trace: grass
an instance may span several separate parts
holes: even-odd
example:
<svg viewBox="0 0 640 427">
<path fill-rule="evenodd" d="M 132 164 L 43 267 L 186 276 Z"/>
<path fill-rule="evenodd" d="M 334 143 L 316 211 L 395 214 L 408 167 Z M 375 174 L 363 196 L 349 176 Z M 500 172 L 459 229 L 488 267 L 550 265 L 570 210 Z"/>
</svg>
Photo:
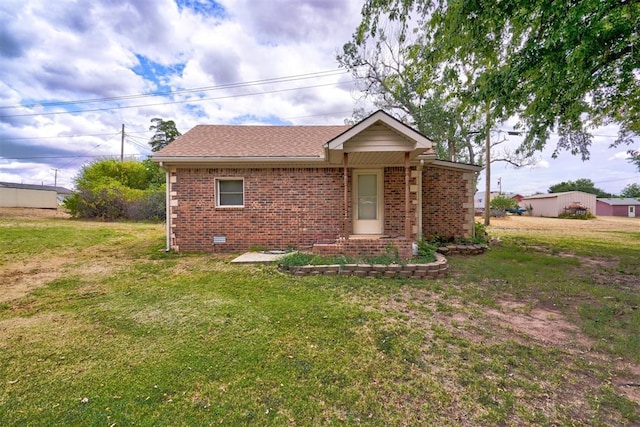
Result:
<svg viewBox="0 0 640 427">
<path fill-rule="evenodd" d="M 604 286 L 582 270 L 584 258 L 556 255 L 572 245 L 575 252 L 610 260 L 612 273 L 626 280 L 636 270 L 631 260 L 640 243 L 622 232 L 618 239 L 629 246 L 595 242 L 581 248 L 579 237 L 504 234 L 504 243 L 482 256 L 451 258 L 451 276 L 438 281 L 366 279 L 351 277 L 294 277 L 278 272 L 275 266 L 240 266 L 227 264 L 227 258 L 200 254 L 163 254 L 163 227 L 156 225 L 91 223 L 47 220 L 12 221 L 0 218 L 0 256 L 4 286 L 19 287 L 44 273 L 48 279 L 35 288 L 26 287 L 21 296 L 0 302 L 0 425 L 17 425 L 355 425 L 629 425 L 639 422 L 639 407 L 616 382 L 632 375 L 620 365 L 638 366 L 640 326 L 638 289 L 628 284 Z M 555 304 L 556 312 L 593 341 L 588 345 L 548 343 L 498 321 L 492 313 L 506 312 L 504 301 L 525 303 L 528 310 Z M 32 267 L 56 259 L 55 267 Z"/>
</svg>

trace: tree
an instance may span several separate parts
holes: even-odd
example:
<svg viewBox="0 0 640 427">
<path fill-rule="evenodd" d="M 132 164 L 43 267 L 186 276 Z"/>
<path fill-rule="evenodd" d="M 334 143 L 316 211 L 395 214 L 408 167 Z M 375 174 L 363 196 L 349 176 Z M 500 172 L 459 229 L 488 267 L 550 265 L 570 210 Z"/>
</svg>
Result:
<svg viewBox="0 0 640 427">
<path fill-rule="evenodd" d="M 628 150 L 628 155 L 630 156 L 629 161 L 631 163 L 635 164 L 639 172 L 640 170 L 640 150 Z"/>
<path fill-rule="evenodd" d="M 588 160 L 592 137 L 588 131 L 591 127 L 611 123 L 620 124 L 620 137 L 613 145 L 630 144 L 633 139 L 624 136 L 640 134 L 640 69 L 637 54 L 640 41 L 640 2 L 620 0 L 531 1 L 527 0 L 473 2 L 458 0 L 367 0 L 362 10 L 362 21 L 354 35 L 353 43 L 360 44 L 383 33 L 387 22 L 401 23 L 401 37 L 414 37 L 412 51 L 424 71 L 434 70 L 451 79 L 442 81 L 453 89 L 452 93 L 469 102 L 490 106 L 492 120 L 503 120 L 517 115 L 524 135 L 518 154 L 530 155 L 544 148 L 551 132 L 557 132 L 560 136 L 554 155 L 565 149 Z M 468 65 L 472 72 L 465 75 L 463 71 Z"/>
<path fill-rule="evenodd" d="M 594 183 L 589 179 L 577 179 L 575 182 L 571 181 L 563 182 L 551 186 L 548 191 L 550 193 L 557 193 L 571 191 L 580 191 L 592 194 L 594 194 L 598 197 L 611 197 L 612 195 L 600 189 L 595 187 Z"/>
<path fill-rule="evenodd" d="M 478 128 L 469 108 L 464 108 L 458 100 L 449 98 L 438 83 L 433 73 L 427 73 L 420 69 L 418 58 L 412 54 L 412 46 L 402 39 L 382 34 L 371 46 L 366 43 L 351 42 L 344 45 L 342 53 L 337 56 L 338 63 L 352 72 L 364 96 L 371 99 L 377 108 L 385 110 L 400 120 L 416 128 L 435 142 L 435 150 L 438 158 L 471 163 L 478 163 L 477 155 L 480 149 L 481 143 L 478 133 L 472 131 Z M 356 110 L 353 116 L 362 117 L 364 111 Z"/>
<path fill-rule="evenodd" d="M 628 185 L 622 190 L 621 195 L 622 197 L 631 198 L 640 198 L 640 185 L 636 183 L 633 183 Z"/>
<path fill-rule="evenodd" d="M 75 179 L 77 192 L 65 200 L 65 206 L 75 218 L 95 218 L 105 220 L 129 219 L 134 220 L 163 220 L 165 215 L 165 193 L 164 174 L 161 168 L 148 159 L 142 162 L 132 161 L 121 162 L 114 159 L 101 159 L 84 165 Z"/>
<path fill-rule="evenodd" d="M 155 153 L 182 135 L 177 129 L 174 120 L 168 120 L 166 121 L 160 118 L 151 119 L 152 124 L 149 129 L 150 130 L 155 132 L 149 143 Z"/>
<path fill-rule="evenodd" d="M 503 195 L 498 195 L 491 199 L 490 204 L 491 209 L 498 210 L 517 209 L 519 206 L 517 200 Z"/>
</svg>

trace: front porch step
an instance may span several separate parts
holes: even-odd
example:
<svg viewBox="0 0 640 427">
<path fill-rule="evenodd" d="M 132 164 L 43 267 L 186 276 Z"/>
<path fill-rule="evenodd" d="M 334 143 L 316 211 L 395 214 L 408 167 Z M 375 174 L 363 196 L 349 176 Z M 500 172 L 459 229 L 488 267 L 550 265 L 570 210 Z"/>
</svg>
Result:
<svg viewBox="0 0 640 427">
<path fill-rule="evenodd" d="M 380 236 L 378 237 L 361 235 L 356 238 L 339 239 L 332 243 L 317 243 L 313 245 L 312 252 L 315 254 L 324 256 L 343 255 L 354 257 L 369 257 L 388 254 L 404 259 L 410 259 L 413 255 L 413 243 L 411 239 L 407 239 L 403 237 L 396 237 Z"/>
</svg>

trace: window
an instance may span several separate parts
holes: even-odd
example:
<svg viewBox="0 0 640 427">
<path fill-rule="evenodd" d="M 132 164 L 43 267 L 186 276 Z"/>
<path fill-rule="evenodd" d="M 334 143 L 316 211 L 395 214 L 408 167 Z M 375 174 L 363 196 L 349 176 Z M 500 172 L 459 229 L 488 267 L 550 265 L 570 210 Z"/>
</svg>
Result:
<svg viewBox="0 0 640 427">
<path fill-rule="evenodd" d="M 223 178 L 216 180 L 216 191 L 217 189 L 216 204 L 217 207 L 244 207 L 244 180 L 235 178 Z"/>
</svg>

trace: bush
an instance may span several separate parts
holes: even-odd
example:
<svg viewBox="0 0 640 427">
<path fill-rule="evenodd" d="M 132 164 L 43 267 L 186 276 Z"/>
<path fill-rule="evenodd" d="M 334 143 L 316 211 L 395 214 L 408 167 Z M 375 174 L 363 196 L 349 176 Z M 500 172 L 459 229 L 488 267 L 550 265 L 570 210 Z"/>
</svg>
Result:
<svg viewBox="0 0 640 427">
<path fill-rule="evenodd" d="M 488 234 L 486 231 L 486 227 L 483 223 L 479 222 L 474 222 L 474 234 L 473 243 L 480 244 L 487 243 L 489 239 Z"/>
<path fill-rule="evenodd" d="M 518 201 L 512 198 L 507 197 L 502 195 L 495 196 L 490 202 L 490 208 L 493 210 L 498 210 L 505 211 L 508 209 L 513 209 L 518 208 Z"/>
<path fill-rule="evenodd" d="M 94 188 L 82 188 L 65 202 L 65 206 L 73 217 L 80 218 L 94 218 L 104 220 L 115 220 L 124 218 L 125 208 L 126 204 L 124 190 L 117 186 L 101 185 Z"/>
<path fill-rule="evenodd" d="M 126 215 L 127 219 L 135 221 L 143 221 L 160 222 L 166 220 L 166 197 L 165 192 L 161 190 L 148 190 L 142 197 L 128 203 L 126 207 Z"/>
<path fill-rule="evenodd" d="M 574 219 L 587 220 L 596 218 L 593 214 L 589 212 L 583 213 L 577 213 L 565 212 L 558 215 L 558 218 L 565 219 Z"/>
<path fill-rule="evenodd" d="M 435 261 L 435 253 L 439 245 L 433 242 L 423 239 L 419 241 L 418 240 L 417 245 L 418 245 L 417 256 L 420 260 L 424 260 L 424 262 L 430 262 Z"/>
<path fill-rule="evenodd" d="M 84 166 L 75 180 L 78 189 L 77 193 L 66 199 L 64 206 L 74 218 L 92 218 L 110 221 L 117 220 L 152 221 L 165 221 L 165 195 L 164 174 L 159 167 L 148 159 L 142 162 L 130 161 L 121 162 L 111 159 L 104 159 L 95 161 Z"/>
</svg>

